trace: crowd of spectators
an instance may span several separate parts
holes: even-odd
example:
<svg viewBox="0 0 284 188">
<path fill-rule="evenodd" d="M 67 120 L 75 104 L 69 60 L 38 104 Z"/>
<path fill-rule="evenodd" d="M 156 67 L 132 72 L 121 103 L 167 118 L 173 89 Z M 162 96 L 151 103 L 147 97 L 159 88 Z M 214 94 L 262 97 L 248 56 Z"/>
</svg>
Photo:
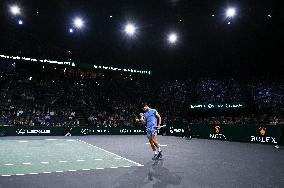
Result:
<svg viewBox="0 0 284 188">
<path fill-rule="evenodd" d="M 276 110 L 280 108 L 283 108 L 284 94 L 284 83 L 274 83 L 269 83 L 266 81 L 261 81 L 263 82 L 253 83 L 249 84 L 249 90 L 252 97 L 252 101 L 259 107 L 257 108 L 265 108 L 269 109 Z"/>
<path fill-rule="evenodd" d="M 90 74 L 84 73 L 73 70 L 73 74 L 67 74 L 63 69 L 55 70 L 52 73 L 42 70 L 38 72 L 12 71 L 1 71 L 0 85 L 0 125 L 7 125 L 50 126 L 73 126 L 86 125 L 98 127 L 112 127 L 135 126 L 139 123 L 140 104 L 143 102 L 148 102 L 159 111 L 165 123 L 187 119 L 188 123 L 195 124 L 222 123 L 223 124 L 246 124 L 255 123 L 276 124 L 283 123 L 284 83 L 278 82 L 267 82 L 261 81 L 255 82 L 241 82 L 237 79 L 229 78 L 218 79 L 206 78 L 166 81 L 151 79 L 151 76 L 144 77 L 114 73 L 100 73 Z M 235 102 L 244 102 L 250 105 L 250 114 L 246 111 L 244 114 L 232 116 L 218 115 L 204 117 L 188 114 L 188 109 L 189 103 L 215 103 Z"/>
<path fill-rule="evenodd" d="M 241 87 L 239 83 L 235 80 L 231 78 L 232 79 L 225 79 L 219 80 L 207 78 L 206 79 L 202 79 L 197 82 L 197 88 L 196 88 L 198 96 L 198 101 L 196 102 L 210 102 L 208 103 L 217 102 L 225 102 L 229 101 L 240 102 L 244 99 L 243 98 L 241 91 Z"/>
<path fill-rule="evenodd" d="M 63 80 L 39 80 L 25 74 L 13 73 L 7 74 L 3 72 L 1 74 L 0 111 L 0 125 L 16 125 L 20 126 L 24 125 L 31 126 L 66 126 L 79 124 L 77 122 L 75 111 L 72 108 L 70 101 L 65 95 Z"/>
</svg>

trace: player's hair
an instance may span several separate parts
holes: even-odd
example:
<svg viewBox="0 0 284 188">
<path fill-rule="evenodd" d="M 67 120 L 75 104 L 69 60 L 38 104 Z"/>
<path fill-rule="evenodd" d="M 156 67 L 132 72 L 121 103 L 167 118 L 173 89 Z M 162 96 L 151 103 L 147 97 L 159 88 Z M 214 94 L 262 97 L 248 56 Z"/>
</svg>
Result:
<svg viewBox="0 0 284 188">
<path fill-rule="evenodd" d="M 141 104 L 141 108 L 146 107 L 144 106 L 148 106 L 150 105 L 146 102 L 145 102 Z"/>
</svg>

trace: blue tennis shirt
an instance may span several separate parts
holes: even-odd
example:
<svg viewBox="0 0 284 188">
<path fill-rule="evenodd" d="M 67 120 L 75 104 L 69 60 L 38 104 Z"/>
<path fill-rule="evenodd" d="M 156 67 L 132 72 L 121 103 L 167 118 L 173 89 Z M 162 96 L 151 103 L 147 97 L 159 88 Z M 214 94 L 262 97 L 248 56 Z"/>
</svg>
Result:
<svg viewBox="0 0 284 188">
<path fill-rule="evenodd" d="M 156 109 L 151 109 L 150 107 L 149 111 L 145 112 L 144 114 L 145 120 L 146 118 L 147 126 L 146 124 L 147 129 L 149 129 L 156 128 L 157 126 L 157 117 L 158 113 Z"/>
</svg>

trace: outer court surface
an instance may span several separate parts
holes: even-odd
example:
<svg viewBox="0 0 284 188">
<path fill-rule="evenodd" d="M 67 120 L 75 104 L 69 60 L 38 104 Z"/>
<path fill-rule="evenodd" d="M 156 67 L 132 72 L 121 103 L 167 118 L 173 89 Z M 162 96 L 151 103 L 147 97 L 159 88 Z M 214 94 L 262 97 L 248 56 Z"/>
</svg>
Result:
<svg viewBox="0 0 284 188">
<path fill-rule="evenodd" d="M 184 140 L 178 137 L 167 137 L 159 136 L 159 142 L 163 145 L 164 159 L 156 162 L 150 160 L 153 154 L 145 136 L 112 136 L 61 137 L 1 137 L 0 142 L 0 188 L 12 188 L 25 187 L 29 188 L 48 187 L 66 187 L 70 188 L 83 187 L 177 187 L 284 187 L 284 149 L 276 150 L 270 145 L 243 143 L 201 139 Z"/>
</svg>

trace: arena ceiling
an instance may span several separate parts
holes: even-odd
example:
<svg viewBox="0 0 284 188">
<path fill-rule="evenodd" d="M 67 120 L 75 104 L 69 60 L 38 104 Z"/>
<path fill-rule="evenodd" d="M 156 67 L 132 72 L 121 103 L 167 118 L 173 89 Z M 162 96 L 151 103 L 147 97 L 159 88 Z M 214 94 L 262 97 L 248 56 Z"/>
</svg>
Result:
<svg viewBox="0 0 284 188">
<path fill-rule="evenodd" d="M 0 4 L 1 8 L 0 15 L 1 20 L 0 25 L 0 45 L 1 53 L 25 54 L 27 49 L 29 54 L 39 55 L 37 51 L 39 47 L 43 51 L 53 48 L 70 54 L 63 58 L 72 58 L 78 61 L 89 61 L 98 64 L 136 68 L 146 68 L 156 71 L 181 73 L 195 73 L 240 74 L 263 73 L 280 74 L 284 58 L 281 48 L 283 44 L 284 23 L 283 2 L 279 0 L 216 1 L 210 0 L 166 0 L 133 1 L 125 0 L 121 1 L 93 0 L 50 0 L 46 1 L 30 0 L 13 1 L 9 0 L 2 0 Z M 136 34 L 129 36 L 125 31 L 126 24 L 133 24 Z M 22 12 L 18 15 L 13 15 L 10 8 L 16 4 Z M 73 27 L 75 18 L 82 19 L 82 28 Z M 174 43 L 169 42 L 169 34 L 175 34 L 176 39 Z M 231 8 L 235 9 L 234 15 L 229 16 L 227 11 Z M 52 51 L 49 55 L 51 59 L 59 57 L 61 53 L 53 56 Z M 14 48 L 18 43 L 23 46 Z"/>
</svg>

